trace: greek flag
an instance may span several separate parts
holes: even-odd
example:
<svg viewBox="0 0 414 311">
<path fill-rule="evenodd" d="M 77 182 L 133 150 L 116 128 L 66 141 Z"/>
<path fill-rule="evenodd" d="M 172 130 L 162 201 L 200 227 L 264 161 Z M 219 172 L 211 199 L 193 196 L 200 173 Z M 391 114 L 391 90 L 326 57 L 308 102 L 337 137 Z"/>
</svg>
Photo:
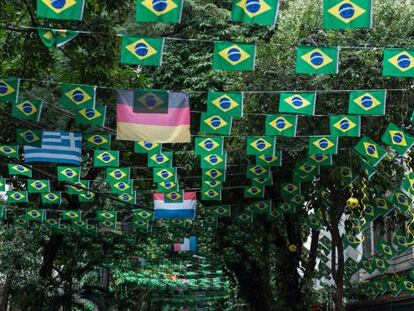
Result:
<svg viewBox="0 0 414 311">
<path fill-rule="evenodd" d="M 56 163 L 63 163 L 67 164 L 80 165 L 81 161 L 81 142 L 82 138 L 80 133 L 61 131 L 43 131 L 42 138 L 42 143 L 40 148 L 29 146 L 24 146 L 25 163 L 39 162 Z"/>
</svg>

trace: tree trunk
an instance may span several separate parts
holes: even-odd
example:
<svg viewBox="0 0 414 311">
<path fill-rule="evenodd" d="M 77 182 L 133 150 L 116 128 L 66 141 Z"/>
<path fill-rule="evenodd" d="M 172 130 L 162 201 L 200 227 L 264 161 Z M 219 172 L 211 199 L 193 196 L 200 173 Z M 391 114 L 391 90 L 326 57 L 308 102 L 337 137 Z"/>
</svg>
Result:
<svg viewBox="0 0 414 311">
<path fill-rule="evenodd" d="M 0 308 L 0 311 L 7 311 L 8 304 L 12 283 L 10 275 L 7 275 L 6 278 L 5 283 L 3 288 L 2 297 Z"/>
<path fill-rule="evenodd" d="M 336 311 L 345 311 L 345 307 L 343 303 L 344 287 L 344 251 L 341 237 L 339 232 L 338 225 L 333 225 L 331 230 L 332 242 L 332 275 L 335 282 L 336 288 L 334 299 L 335 307 Z"/>
</svg>

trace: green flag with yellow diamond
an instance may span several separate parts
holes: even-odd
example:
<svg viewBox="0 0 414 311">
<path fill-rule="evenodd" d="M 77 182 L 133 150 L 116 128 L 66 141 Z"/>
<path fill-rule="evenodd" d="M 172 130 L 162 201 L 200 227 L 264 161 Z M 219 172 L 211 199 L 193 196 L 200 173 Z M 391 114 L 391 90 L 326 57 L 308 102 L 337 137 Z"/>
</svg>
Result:
<svg viewBox="0 0 414 311">
<path fill-rule="evenodd" d="M 77 210 L 63 210 L 62 213 L 62 218 L 63 220 L 67 220 L 76 221 L 81 220 L 81 211 Z"/>
<path fill-rule="evenodd" d="M 368 91 L 364 90 L 358 91 L 350 91 L 348 111 L 349 114 L 366 115 L 384 115 L 386 107 L 386 99 L 387 91 L 385 90 Z"/>
<path fill-rule="evenodd" d="M 308 164 L 312 164 L 320 166 L 331 166 L 332 164 L 332 155 L 318 154 L 313 154 L 308 156 L 306 160 L 306 161 Z"/>
<path fill-rule="evenodd" d="M 49 180 L 33 179 L 29 179 L 27 182 L 27 189 L 29 193 L 37 193 L 50 192 L 50 184 Z"/>
<path fill-rule="evenodd" d="M 96 91 L 96 86 L 83 85 L 79 84 L 72 84 L 68 83 L 62 85 L 60 103 L 62 107 L 72 110 L 91 109 L 95 109 Z"/>
<path fill-rule="evenodd" d="M 167 193 L 168 192 L 175 192 L 179 191 L 179 184 L 173 181 L 162 181 L 157 184 L 157 192 Z"/>
<path fill-rule="evenodd" d="M 173 153 L 168 151 L 164 151 L 166 152 L 150 154 L 148 157 L 147 166 L 150 167 L 157 167 L 168 168 L 172 167 L 173 159 Z"/>
<path fill-rule="evenodd" d="M 247 137 L 247 155 L 273 155 L 275 152 L 276 142 L 276 138 L 273 136 L 249 136 L 251 137 Z"/>
<path fill-rule="evenodd" d="M 6 198 L 7 203 L 27 203 L 28 201 L 28 193 L 25 191 L 7 191 L 6 194 L 7 200 Z"/>
<path fill-rule="evenodd" d="M 144 209 L 133 209 L 132 212 L 133 216 L 135 220 L 140 220 L 149 221 L 153 220 L 153 211 L 148 210 Z"/>
<path fill-rule="evenodd" d="M 223 217 L 230 217 L 231 215 L 231 205 L 219 205 L 221 206 L 216 206 L 206 207 L 205 209 L 208 214 L 212 217 L 216 218 Z"/>
<path fill-rule="evenodd" d="M 200 155 L 206 155 L 212 153 L 217 153 L 222 154 L 224 151 L 224 138 L 222 137 L 196 137 L 195 140 L 195 154 Z"/>
<path fill-rule="evenodd" d="M 38 18 L 54 19 L 65 20 L 76 20 L 80 21 L 83 17 L 84 5 L 84 0 L 37 0 L 37 6 L 36 13 Z"/>
<path fill-rule="evenodd" d="M 55 191 L 51 192 L 43 193 L 41 196 L 42 204 L 56 204 L 60 205 L 61 203 L 61 192 L 57 191 Z"/>
<path fill-rule="evenodd" d="M 223 114 L 216 114 L 208 112 L 204 112 L 201 114 L 200 127 L 200 134 L 211 134 L 226 135 L 230 135 L 232 126 L 232 122 L 233 118 L 230 116 L 226 116 Z"/>
<path fill-rule="evenodd" d="M 201 200 L 206 201 L 220 201 L 222 198 L 222 194 L 221 189 L 217 190 L 211 189 L 203 189 L 202 187 L 201 194 Z"/>
<path fill-rule="evenodd" d="M 80 179 L 80 167 L 70 167 L 58 166 L 57 169 L 57 175 L 58 181 L 63 182 L 73 182 L 71 183 L 78 182 Z"/>
<path fill-rule="evenodd" d="M 366 136 L 364 136 L 357 144 L 354 148 L 354 150 L 366 160 L 370 165 L 375 167 L 385 156 L 387 153 L 382 147 L 373 141 L 373 140 Z"/>
<path fill-rule="evenodd" d="M 67 43 L 72 40 L 78 35 L 78 31 L 59 29 L 41 28 L 37 29 L 39 37 L 44 45 L 49 48 L 50 48 L 54 46 L 59 47 L 61 47 Z"/>
<path fill-rule="evenodd" d="M 383 76 L 400 77 L 414 77 L 414 49 L 407 49 L 389 48 L 384 49 L 383 64 Z"/>
<path fill-rule="evenodd" d="M 18 78 L 0 77 L 0 103 L 16 103 L 18 98 L 20 82 L 20 79 Z"/>
<path fill-rule="evenodd" d="M 212 168 L 219 169 L 225 169 L 226 167 L 227 154 L 225 153 L 223 154 L 210 154 L 201 157 L 201 168 L 204 169 L 208 169 Z"/>
<path fill-rule="evenodd" d="M 35 130 L 29 129 L 17 128 L 16 131 L 16 143 L 19 145 L 23 145 L 30 146 L 39 147 L 41 146 L 42 136 L 42 130 L 37 129 Z"/>
<path fill-rule="evenodd" d="M 225 169 L 209 168 L 211 169 L 202 169 L 202 179 L 203 181 L 213 179 L 211 180 L 225 181 Z"/>
<path fill-rule="evenodd" d="M 215 42 L 214 46 L 213 63 L 213 69 L 217 70 L 230 71 L 250 71 L 254 70 L 255 64 L 256 44 L 247 44 L 228 42 L 221 42 Z"/>
<path fill-rule="evenodd" d="M 91 125 L 99 127 L 104 127 L 105 123 L 106 113 L 106 106 L 104 105 L 96 105 L 95 109 L 88 108 L 84 108 L 76 111 L 75 116 L 75 124 Z"/>
<path fill-rule="evenodd" d="M 328 155 L 337 154 L 338 146 L 338 137 L 330 136 L 318 136 L 314 137 L 310 137 L 309 139 L 308 155 L 317 154 Z"/>
<path fill-rule="evenodd" d="M 89 189 L 90 181 L 88 180 L 79 180 L 79 181 L 72 183 L 74 184 L 73 186 L 69 185 L 66 185 L 67 191 L 69 195 L 78 195 L 87 191 L 86 189 Z"/>
<path fill-rule="evenodd" d="M 128 64 L 146 66 L 160 66 L 162 62 L 163 49 L 164 45 L 164 38 L 135 37 L 127 36 L 123 36 L 121 46 L 121 64 Z"/>
<path fill-rule="evenodd" d="M 17 145 L 0 145 L 0 155 L 2 155 L 9 158 L 13 158 L 18 159 L 19 157 L 19 146 Z"/>
<path fill-rule="evenodd" d="M 177 175 L 176 168 L 162 168 L 154 167 L 153 170 L 153 181 L 157 183 L 159 182 L 168 181 L 172 181 L 176 182 L 177 180 Z"/>
<path fill-rule="evenodd" d="M 133 186 L 132 181 L 127 181 L 129 182 L 124 181 L 120 181 L 113 184 L 111 184 L 111 192 L 116 194 L 120 194 L 127 193 L 132 194 L 133 190 Z"/>
<path fill-rule="evenodd" d="M 145 0 L 136 0 L 136 22 L 152 22 L 175 23 L 179 23 L 181 19 L 182 10 L 183 6 L 183 0 L 163 0 L 159 1 Z"/>
<path fill-rule="evenodd" d="M 383 239 L 375 244 L 375 247 L 378 252 L 383 254 L 383 255 L 387 260 L 391 259 L 397 255 L 397 251 L 390 245 L 385 241 Z"/>
<path fill-rule="evenodd" d="M 232 15 L 232 20 L 238 22 L 256 24 L 273 26 L 276 22 L 278 11 L 279 4 L 279 0 L 253 0 L 255 1 L 247 0 L 233 0 Z"/>
<path fill-rule="evenodd" d="M 138 141 L 134 142 L 134 152 L 137 153 L 152 154 L 157 153 L 161 153 L 162 151 L 162 144 L 156 143 L 147 142 L 143 141 Z"/>
<path fill-rule="evenodd" d="M 305 74 L 337 74 L 339 69 L 339 47 L 327 47 L 305 46 L 298 46 L 296 54 L 296 73 Z"/>
<path fill-rule="evenodd" d="M 32 177 L 32 171 L 30 167 L 27 167 L 22 165 L 10 163 L 9 162 L 8 167 L 9 175 L 18 175 L 23 176 Z"/>
<path fill-rule="evenodd" d="M 274 152 L 276 153 L 272 155 L 260 155 L 256 156 L 256 161 L 257 165 L 265 167 L 278 167 L 282 166 L 282 151 L 279 150 Z"/>
<path fill-rule="evenodd" d="M 93 162 L 94 167 L 118 167 L 119 165 L 119 151 L 117 150 L 95 150 L 94 153 L 94 164 Z"/>
<path fill-rule="evenodd" d="M 362 28 L 370 28 L 372 25 L 372 5 L 371 0 L 323 0 L 323 25 L 324 29 L 339 29 Z"/>
<path fill-rule="evenodd" d="M 266 189 L 262 186 L 263 187 L 254 186 L 245 186 L 244 189 L 244 198 L 264 198 L 264 189 Z"/>
<path fill-rule="evenodd" d="M 36 99 L 25 99 L 19 98 L 21 99 L 18 99 L 17 103 L 13 103 L 12 112 L 12 116 L 19 119 L 38 122 L 40 118 L 42 110 L 43 102 L 42 100 Z"/>
<path fill-rule="evenodd" d="M 266 119 L 265 134 L 268 135 L 294 137 L 296 136 L 297 124 L 298 116 L 294 115 L 266 115 Z"/>
<path fill-rule="evenodd" d="M 243 117 L 243 93 L 239 92 L 208 92 L 207 105 L 207 112 L 214 113 L 221 115 L 236 117 Z"/>
<path fill-rule="evenodd" d="M 414 137 L 408 134 L 400 128 L 393 123 L 389 123 L 389 124 L 382 138 L 383 142 L 388 145 L 395 150 L 398 154 L 403 155 L 413 147 L 414 143 Z"/>
<path fill-rule="evenodd" d="M 110 149 L 111 143 L 111 135 L 109 134 L 83 134 L 83 143 L 85 148 L 94 149 Z"/>
<path fill-rule="evenodd" d="M 334 116 L 330 116 L 330 130 L 331 136 L 336 136 L 359 137 L 361 130 L 361 120 L 360 116 L 353 116 L 339 115 Z"/>
<path fill-rule="evenodd" d="M 294 93 L 288 92 L 283 92 L 280 94 L 279 105 L 279 112 L 284 113 L 290 113 L 308 115 L 314 115 L 315 109 L 316 97 L 316 93 L 312 92 L 298 92 Z"/>
<path fill-rule="evenodd" d="M 32 221 L 43 222 L 46 218 L 46 210 L 42 209 L 26 209 L 25 212 L 25 219 L 28 221 Z"/>
<path fill-rule="evenodd" d="M 126 167 L 122 168 L 118 167 L 116 168 L 107 168 L 106 171 L 106 181 L 111 185 L 122 181 L 123 182 L 128 182 L 130 179 L 130 167 Z"/>
</svg>

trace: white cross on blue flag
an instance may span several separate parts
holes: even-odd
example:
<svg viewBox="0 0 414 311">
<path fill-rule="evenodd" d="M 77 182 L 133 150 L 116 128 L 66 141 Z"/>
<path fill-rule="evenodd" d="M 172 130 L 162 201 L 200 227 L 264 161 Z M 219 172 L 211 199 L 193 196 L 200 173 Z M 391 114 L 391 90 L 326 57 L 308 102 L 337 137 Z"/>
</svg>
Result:
<svg viewBox="0 0 414 311">
<path fill-rule="evenodd" d="M 82 137 L 80 133 L 63 131 L 43 131 L 42 138 L 42 143 L 41 148 L 29 146 L 24 146 L 25 163 L 39 162 L 52 163 L 63 163 L 67 164 L 80 165 L 81 161 L 81 145 Z"/>
</svg>

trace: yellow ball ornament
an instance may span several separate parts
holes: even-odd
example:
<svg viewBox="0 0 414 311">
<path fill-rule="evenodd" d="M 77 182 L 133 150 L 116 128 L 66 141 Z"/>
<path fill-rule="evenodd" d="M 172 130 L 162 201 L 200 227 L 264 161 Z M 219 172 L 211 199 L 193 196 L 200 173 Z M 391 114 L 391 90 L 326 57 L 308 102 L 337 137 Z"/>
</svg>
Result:
<svg viewBox="0 0 414 311">
<path fill-rule="evenodd" d="M 297 249 L 296 245 L 292 244 L 290 244 L 288 248 L 289 250 L 289 252 L 293 253 L 297 251 Z"/>
<path fill-rule="evenodd" d="M 347 200 L 346 204 L 348 208 L 353 209 L 357 208 L 359 206 L 359 202 L 357 198 L 353 197 L 352 197 Z"/>
</svg>

